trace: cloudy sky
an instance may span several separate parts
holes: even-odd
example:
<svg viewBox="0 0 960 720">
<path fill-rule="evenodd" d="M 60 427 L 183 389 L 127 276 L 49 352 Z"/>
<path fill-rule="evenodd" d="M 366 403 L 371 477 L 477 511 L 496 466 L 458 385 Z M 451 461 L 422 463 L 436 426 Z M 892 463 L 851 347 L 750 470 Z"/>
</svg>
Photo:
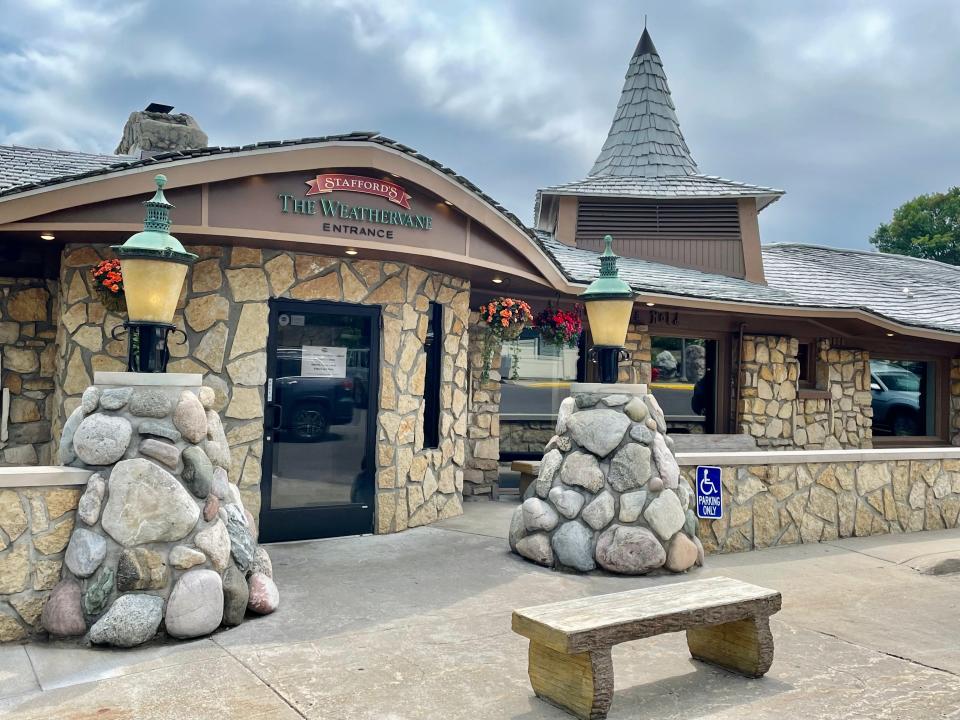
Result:
<svg viewBox="0 0 960 720">
<path fill-rule="evenodd" d="M 644 17 L 663 60 L 685 135 L 702 172 L 785 189 L 787 196 L 761 214 L 763 242 L 803 242 L 865 248 L 871 231 L 907 198 L 960 184 L 960 3 L 953 0 L 768 2 L 763 0 L 630 1 L 302 0 L 298 2 L 152 0 L 0 0 L 0 143 L 106 152 L 113 152 L 128 113 L 156 100 L 195 116 L 215 144 L 228 145 L 356 130 L 377 130 L 455 168 L 529 222 L 535 188 L 583 178 L 602 145 Z"/>
</svg>

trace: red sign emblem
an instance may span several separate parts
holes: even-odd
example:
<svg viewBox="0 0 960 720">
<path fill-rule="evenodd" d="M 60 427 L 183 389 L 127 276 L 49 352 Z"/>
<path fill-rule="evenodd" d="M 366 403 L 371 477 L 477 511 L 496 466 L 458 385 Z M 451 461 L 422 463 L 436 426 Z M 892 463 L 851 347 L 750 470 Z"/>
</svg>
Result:
<svg viewBox="0 0 960 720">
<path fill-rule="evenodd" d="M 304 193 L 308 196 L 339 191 L 353 192 L 373 195 L 381 197 L 406 209 L 410 209 L 410 201 L 411 197 L 401 186 L 389 181 L 347 174 L 318 174 L 315 179 L 305 182 L 310 188 Z"/>
</svg>

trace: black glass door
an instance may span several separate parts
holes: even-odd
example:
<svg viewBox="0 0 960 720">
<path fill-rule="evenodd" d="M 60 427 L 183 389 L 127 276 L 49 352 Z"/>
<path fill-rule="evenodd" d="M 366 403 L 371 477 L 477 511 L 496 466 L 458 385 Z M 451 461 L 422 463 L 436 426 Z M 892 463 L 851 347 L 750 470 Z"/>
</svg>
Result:
<svg viewBox="0 0 960 720">
<path fill-rule="evenodd" d="M 372 532 L 375 478 L 375 426 L 378 392 L 379 308 L 336 303 L 271 300 L 262 487 L 261 538 L 264 542 L 337 536 Z"/>
</svg>

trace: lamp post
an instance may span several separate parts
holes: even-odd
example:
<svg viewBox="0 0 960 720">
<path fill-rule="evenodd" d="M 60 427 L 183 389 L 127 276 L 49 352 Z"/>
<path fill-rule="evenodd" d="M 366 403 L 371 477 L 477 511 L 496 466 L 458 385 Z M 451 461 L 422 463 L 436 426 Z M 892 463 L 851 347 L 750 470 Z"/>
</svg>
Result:
<svg viewBox="0 0 960 720">
<path fill-rule="evenodd" d="M 634 302 L 634 293 L 628 284 L 619 278 L 617 263 L 618 257 L 612 250 L 613 237 L 605 235 L 605 248 L 600 258 L 600 274 L 580 296 L 585 306 L 594 344 L 590 351 L 598 365 L 601 383 L 612 384 L 617 382 L 619 360 L 629 357 L 624 345 Z"/>
<path fill-rule="evenodd" d="M 153 197 L 144 203 L 147 209 L 144 230 L 132 236 L 122 245 L 112 247 L 120 259 L 128 316 L 128 320 L 124 325 L 129 334 L 128 357 L 128 370 L 132 372 L 165 372 L 169 355 L 166 336 L 176 329 L 173 319 L 188 267 L 196 261 L 197 255 L 187 252 L 179 241 L 168 232 L 171 224 L 169 210 L 174 207 L 164 196 L 163 190 L 166 180 L 165 175 L 156 175 L 155 180 L 157 189 Z"/>
</svg>

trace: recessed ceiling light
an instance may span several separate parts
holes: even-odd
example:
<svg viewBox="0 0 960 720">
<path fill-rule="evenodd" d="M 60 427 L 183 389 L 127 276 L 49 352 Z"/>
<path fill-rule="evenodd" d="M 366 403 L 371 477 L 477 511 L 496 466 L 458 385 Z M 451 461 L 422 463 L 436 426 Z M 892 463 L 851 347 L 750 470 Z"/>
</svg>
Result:
<svg viewBox="0 0 960 720">
<path fill-rule="evenodd" d="M 891 332 L 887 332 L 886 335 L 888 337 L 894 337 L 895 335 L 895 333 Z"/>
<path fill-rule="evenodd" d="M 47 241 L 51 241 L 55 239 L 55 237 L 53 233 L 42 233 L 40 236 L 41 239 Z"/>
<path fill-rule="evenodd" d="M 345 250 L 345 254 L 353 256 L 358 254 L 358 250 L 350 248 L 352 249 L 349 249 Z"/>
<path fill-rule="evenodd" d="M 497 276 L 497 277 L 492 278 L 492 282 L 495 284 L 501 284 L 505 281 L 501 277 Z"/>
<path fill-rule="evenodd" d="M 645 302 L 646 306 L 651 307 L 655 306 L 655 303 L 653 302 Z"/>
<path fill-rule="evenodd" d="M 444 200 L 443 202 L 448 206 L 453 206 L 453 204 L 452 202 L 448 200 Z"/>
</svg>

